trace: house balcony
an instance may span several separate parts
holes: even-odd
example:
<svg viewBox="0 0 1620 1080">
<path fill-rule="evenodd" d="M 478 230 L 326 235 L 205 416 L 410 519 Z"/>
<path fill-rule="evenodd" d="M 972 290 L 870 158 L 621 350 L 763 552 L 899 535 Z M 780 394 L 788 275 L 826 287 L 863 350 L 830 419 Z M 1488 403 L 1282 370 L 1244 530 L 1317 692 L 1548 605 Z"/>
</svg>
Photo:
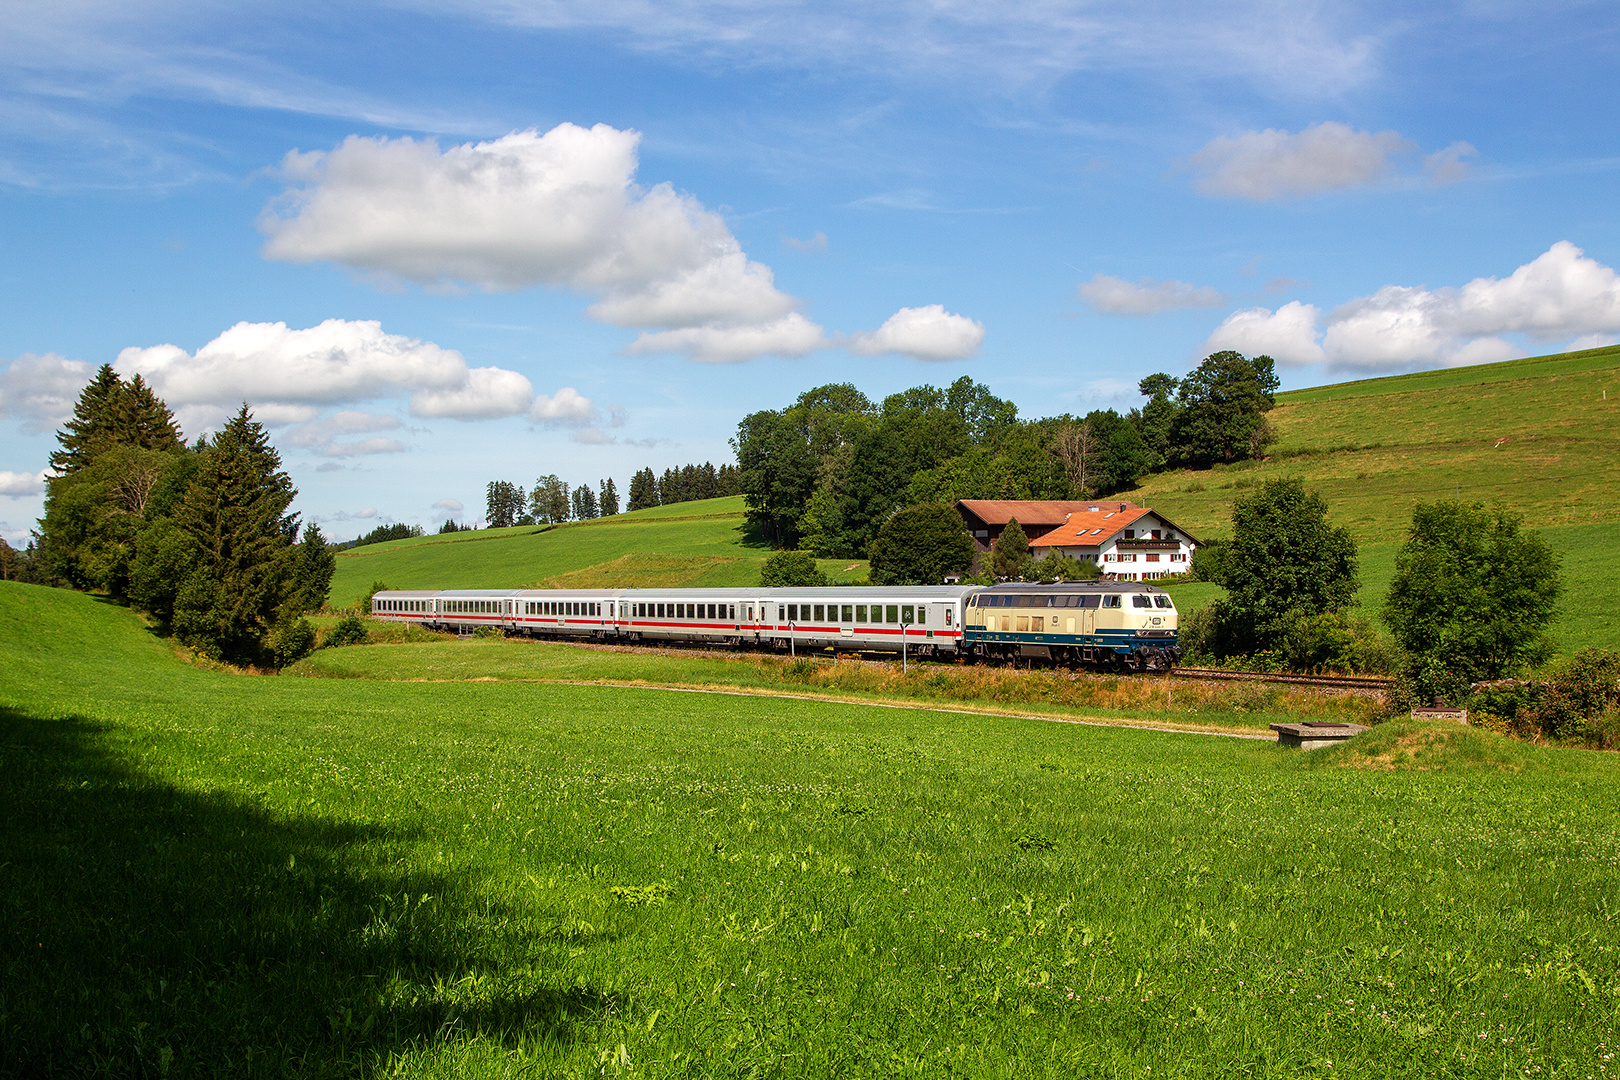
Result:
<svg viewBox="0 0 1620 1080">
<path fill-rule="evenodd" d="M 1122 539 L 1116 542 L 1114 546 L 1117 551 L 1137 552 L 1166 551 L 1173 552 L 1182 550 L 1183 542 L 1178 540 Z"/>
</svg>

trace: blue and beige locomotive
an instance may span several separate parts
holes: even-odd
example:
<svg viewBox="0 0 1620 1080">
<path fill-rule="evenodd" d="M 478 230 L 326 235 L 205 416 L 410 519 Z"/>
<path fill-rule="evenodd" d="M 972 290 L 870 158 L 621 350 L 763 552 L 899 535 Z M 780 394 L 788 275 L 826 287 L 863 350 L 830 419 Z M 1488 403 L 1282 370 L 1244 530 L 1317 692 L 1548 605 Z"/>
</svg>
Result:
<svg viewBox="0 0 1620 1080">
<path fill-rule="evenodd" d="M 460 632 L 488 626 L 512 635 L 568 640 L 704 644 L 792 651 L 908 652 L 917 656 L 1009 662 L 1018 660 L 1141 671 L 1168 671 L 1180 658 L 1176 609 L 1165 590 L 1141 583 L 1124 581 L 980 586 L 682 589 L 386 591 L 375 594 L 371 610 L 374 617 Z"/>
</svg>

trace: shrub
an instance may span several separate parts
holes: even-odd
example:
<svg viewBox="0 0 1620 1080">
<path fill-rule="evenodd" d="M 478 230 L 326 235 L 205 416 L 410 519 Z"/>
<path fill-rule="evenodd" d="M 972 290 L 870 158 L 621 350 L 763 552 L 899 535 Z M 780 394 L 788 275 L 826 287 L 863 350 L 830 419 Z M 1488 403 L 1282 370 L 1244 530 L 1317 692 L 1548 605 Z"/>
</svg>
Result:
<svg viewBox="0 0 1620 1080">
<path fill-rule="evenodd" d="M 1558 670 L 1548 683 L 1538 703 L 1527 709 L 1525 718 L 1547 737 L 1560 740 L 1578 740 L 1606 742 L 1602 730 L 1613 727 L 1620 709 L 1620 653 L 1609 649 L 1585 648 L 1578 652 Z"/>
<path fill-rule="evenodd" d="M 351 614 L 343 618 L 326 634 L 321 642 L 321 647 L 337 647 L 367 643 L 369 635 L 365 621 L 360 616 Z"/>
<path fill-rule="evenodd" d="M 309 620 L 301 618 L 294 620 L 286 620 L 273 627 L 266 639 L 266 645 L 277 668 L 286 667 L 307 655 L 314 650 L 316 636 L 314 628 Z"/>
<path fill-rule="evenodd" d="M 359 596 L 356 601 L 356 609 L 362 615 L 370 613 L 374 596 L 379 592 L 388 590 L 388 586 L 382 581 L 377 580 L 372 583 L 370 587 Z"/>
<path fill-rule="evenodd" d="M 1378 632 L 1369 620 L 1352 618 L 1332 612 L 1311 612 L 1296 608 L 1281 619 L 1281 640 L 1278 648 L 1288 669 L 1301 672 L 1324 670 L 1381 674 L 1396 670 L 1400 662 L 1400 652 L 1394 644 Z"/>
<path fill-rule="evenodd" d="M 775 553 L 766 560 L 762 568 L 761 587 L 823 587 L 829 585 L 829 580 L 820 570 L 812 554 L 808 552 L 796 550 L 783 550 Z"/>
</svg>

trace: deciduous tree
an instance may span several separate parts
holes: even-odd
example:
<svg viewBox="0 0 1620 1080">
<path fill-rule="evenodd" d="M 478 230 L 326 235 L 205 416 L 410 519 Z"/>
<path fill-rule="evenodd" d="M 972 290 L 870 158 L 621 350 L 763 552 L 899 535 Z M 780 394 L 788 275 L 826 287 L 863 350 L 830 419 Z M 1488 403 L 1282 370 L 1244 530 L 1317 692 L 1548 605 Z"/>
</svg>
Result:
<svg viewBox="0 0 1620 1080">
<path fill-rule="evenodd" d="M 1416 504 L 1407 537 L 1396 557 L 1396 572 L 1381 616 L 1415 662 L 1412 668 L 1422 694 L 1441 693 L 1454 698 L 1472 681 L 1496 679 L 1518 672 L 1550 656 L 1552 645 L 1545 632 L 1556 614 L 1563 589 L 1558 556 L 1544 538 L 1522 528 L 1522 518 L 1502 507 L 1488 508 L 1482 503 L 1447 500 Z"/>
<path fill-rule="evenodd" d="M 1299 479 L 1280 479 L 1264 483 L 1253 494 L 1233 503 L 1233 537 L 1222 549 L 1220 559 L 1209 568 L 1213 580 L 1228 591 L 1219 605 L 1227 653 L 1276 648 L 1282 638 L 1286 615 L 1300 609 L 1312 615 L 1345 610 L 1358 590 L 1356 545 L 1348 530 L 1328 523 L 1326 501 L 1319 493 L 1307 490 Z"/>
</svg>

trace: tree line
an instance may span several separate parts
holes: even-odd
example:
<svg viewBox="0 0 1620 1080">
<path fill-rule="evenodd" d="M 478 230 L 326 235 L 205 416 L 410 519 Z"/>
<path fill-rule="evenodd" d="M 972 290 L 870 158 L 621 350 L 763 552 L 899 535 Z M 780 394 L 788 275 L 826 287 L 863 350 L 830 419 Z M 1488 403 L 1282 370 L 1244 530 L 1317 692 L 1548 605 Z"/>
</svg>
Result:
<svg viewBox="0 0 1620 1080">
<path fill-rule="evenodd" d="M 610 479 L 600 480 L 596 489 L 587 484 L 572 487 L 553 473 L 538 478 L 527 494 L 522 486 L 506 481 L 491 481 L 486 488 L 486 527 L 491 528 L 560 523 L 572 520 L 586 520 L 619 514 L 619 500 L 615 483 Z M 456 531 L 448 521 L 444 531 Z"/>
<path fill-rule="evenodd" d="M 1125 490 L 1156 469 L 1258 457 L 1275 437 L 1265 415 L 1274 405 L 1278 381 L 1271 358 L 1215 352 L 1184 380 L 1155 373 L 1138 386 L 1148 403 L 1123 415 L 1111 409 L 1022 421 L 1015 406 L 964 375 L 944 389 L 924 384 L 874 402 L 851 384 L 830 384 L 804 392 L 791 406 L 746 415 L 733 440 L 749 519 L 768 543 L 828 558 L 866 558 L 883 525 L 905 508 L 931 503 L 949 505 L 960 499 L 1086 499 Z"/>
<path fill-rule="evenodd" d="M 302 616 L 323 606 L 335 567 L 335 555 L 316 524 L 301 526 L 297 515 L 287 512 L 297 493 L 266 433 L 245 404 L 217 433 L 186 445 L 169 409 L 138 376 L 126 382 L 105 364 L 77 400 L 72 416 L 57 434 L 59 449 L 51 454 L 44 515 L 31 547 L 30 570 L 40 582 L 98 591 L 139 606 L 157 618 L 183 643 L 204 656 L 236 663 L 280 666 L 313 647 L 314 630 Z"/>
</svg>

